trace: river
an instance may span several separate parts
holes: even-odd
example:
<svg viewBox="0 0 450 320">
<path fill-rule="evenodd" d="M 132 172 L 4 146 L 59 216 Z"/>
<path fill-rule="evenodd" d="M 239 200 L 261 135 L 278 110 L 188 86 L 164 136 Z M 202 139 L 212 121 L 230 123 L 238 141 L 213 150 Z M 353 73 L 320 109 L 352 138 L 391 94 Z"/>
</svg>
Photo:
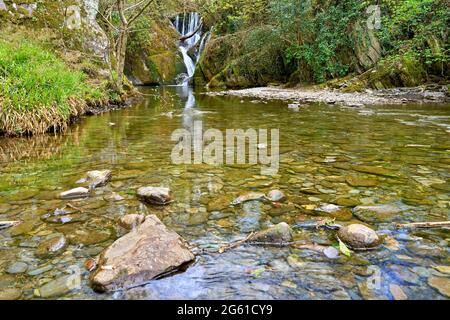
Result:
<svg viewBox="0 0 450 320">
<path fill-rule="evenodd" d="M 284 102 L 261 102 L 229 97 L 209 97 L 186 87 L 141 88 L 147 97 L 129 108 L 81 119 L 64 133 L 26 138 L 0 139 L 0 220 L 22 220 L 22 225 L 0 231 L 0 290 L 11 286 L 21 291 L 23 299 L 37 299 L 35 289 L 74 270 L 81 273 L 81 286 L 63 294 L 58 298 L 95 299 L 370 299 L 399 297 L 399 290 L 410 299 L 446 299 L 438 290 L 448 284 L 448 275 L 437 267 L 450 265 L 449 231 L 444 229 L 412 231 L 396 231 L 392 223 L 449 220 L 449 159 L 450 105 L 386 105 L 358 108 L 349 108 L 320 104 L 303 105 L 290 110 Z M 244 237 L 250 232 L 284 221 L 294 227 L 296 239 L 328 246 L 336 243 L 333 231 L 303 228 L 304 223 L 327 215 L 314 210 L 326 204 L 346 202 L 352 206 L 388 204 L 397 208 L 397 213 L 376 215 L 352 214 L 338 217 L 337 222 L 344 224 L 365 222 L 388 239 L 378 250 L 359 252 L 333 260 L 315 251 L 285 247 L 242 246 L 221 254 L 203 252 L 186 271 L 150 283 L 146 286 L 111 294 L 97 294 L 88 287 L 88 274 L 83 265 L 87 258 L 95 256 L 122 234 L 115 221 L 123 215 L 133 213 L 155 214 L 169 227 L 199 248 L 216 248 L 222 244 Z M 202 121 L 204 129 L 280 129 L 280 169 L 275 176 L 263 176 L 260 165 L 174 165 L 170 156 L 175 143 L 170 139 L 174 129 L 190 128 L 195 120 Z M 73 188 L 88 170 L 111 169 L 114 175 L 107 187 L 96 189 L 88 199 L 70 202 L 84 211 L 70 214 L 67 219 L 47 219 L 44 215 L 64 207 L 67 201 L 57 199 L 60 192 Z M 163 208 L 147 207 L 135 198 L 135 189 L 147 185 L 167 186 L 172 189 L 175 202 Z M 229 207 L 228 203 L 235 197 L 249 191 L 267 192 L 272 189 L 284 190 L 290 202 L 277 207 L 257 201 L 248 202 L 241 206 Z M 62 255 L 40 259 L 34 254 L 39 243 L 56 233 L 64 233 L 70 244 Z M 369 187 L 359 187 L 352 179 L 371 182 Z"/>
</svg>

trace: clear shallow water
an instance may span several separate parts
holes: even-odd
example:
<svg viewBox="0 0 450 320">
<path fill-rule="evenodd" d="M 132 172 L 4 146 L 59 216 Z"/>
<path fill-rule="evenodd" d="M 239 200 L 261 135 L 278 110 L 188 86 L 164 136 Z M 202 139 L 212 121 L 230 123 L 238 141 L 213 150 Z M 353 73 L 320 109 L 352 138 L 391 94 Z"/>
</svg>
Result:
<svg viewBox="0 0 450 320">
<path fill-rule="evenodd" d="M 78 266 L 82 272 L 81 288 L 65 294 L 59 298 L 98 299 L 351 299 L 393 298 L 392 285 L 397 284 L 410 299 L 443 299 L 447 298 L 427 283 L 431 277 L 449 278 L 433 267 L 450 265 L 449 230 L 432 230 L 408 232 L 394 230 L 391 222 L 436 221 L 449 219 L 449 150 L 450 106 L 382 106 L 359 109 L 320 105 L 307 105 L 296 112 L 287 108 L 287 103 L 276 102 L 258 103 L 234 98 L 195 96 L 186 88 L 173 88 L 145 89 L 147 98 L 131 108 L 85 118 L 60 136 L 49 135 L 27 139 L 0 139 L 0 220 L 23 220 L 20 226 L 0 231 L 0 289 L 14 287 L 22 290 L 22 298 L 31 300 L 35 289 L 47 282 L 65 275 L 69 267 Z M 350 258 L 328 259 L 323 254 L 303 249 L 244 246 L 222 254 L 202 254 L 186 272 L 152 282 L 146 286 L 112 294 L 96 294 L 88 286 L 88 272 L 82 267 L 86 259 L 97 254 L 121 235 L 115 221 L 122 215 L 133 213 L 155 214 L 167 225 L 196 246 L 209 248 L 244 237 L 250 231 L 263 229 L 282 220 L 294 226 L 319 218 L 313 208 L 335 201 L 345 197 L 365 205 L 393 204 L 402 210 L 399 214 L 372 218 L 369 224 L 381 233 L 390 236 L 390 244 L 375 251 L 354 253 Z M 172 165 L 170 155 L 174 145 L 170 138 L 174 129 L 191 127 L 194 120 L 202 120 L 204 129 L 251 128 L 279 128 L 281 161 L 278 176 L 261 176 L 259 166 Z M 58 199 L 59 193 L 77 186 L 75 182 L 84 176 L 85 172 L 97 169 L 112 169 L 114 178 L 108 186 L 97 190 L 89 199 L 70 202 L 85 212 L 71 214 L 71 222 L 63 224 L 43 219 L 43 215 L 63 207 L 67 202 Z M 244 205 L 219 211 L 208 211 L 208 203 L 219 198 L 226 202 L 248 191 L 268 191 L 275 188 L 283 190 L 291 203 L 278 208 L 259 202 L 249 202 Z M 164 208 L 147 207 L 135 199 L 134 191 L 144 185 L 159 185 L 171 187 L 176 202 Z M 35 256 L 36 245 L 55 233 L 64 233 L 71 243 L 63 255 L 41 260 Z M 336 242 L 333 231 L 296 228 L 296 239 L 332 246 Z M 350 177 L 375 180 L 375 187 L 353 187 L 345 181 Z M 26 273 L 10 274 L 6 271 L 13 262 L 25 262 L 28 266 Z M 359 166 L 382 167 L 390 171 L 387 176 L 362 172 Z M 46 272 L 28 276 L 27 272 L 43 267 Z M 361 222 L 354 215 L 338 223 Z M 375 275 L 379 281 L 374 289 L 367 285 Z M 119 201 L 110 198 L 114 191 L 126 199 Z"/>
</svg>

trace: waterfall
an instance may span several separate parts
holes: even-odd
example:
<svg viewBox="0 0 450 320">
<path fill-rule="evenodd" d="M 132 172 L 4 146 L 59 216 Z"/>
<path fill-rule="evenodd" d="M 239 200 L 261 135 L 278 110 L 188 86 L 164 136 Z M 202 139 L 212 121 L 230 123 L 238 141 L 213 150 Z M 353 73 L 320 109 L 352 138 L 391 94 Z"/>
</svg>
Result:
<svg viewBox="0 0 450 320">
<path fill-rule="evenodd" d="M 190 35 L 192 36 L 187 39 L 179 41 L 179 52 L 180 52 L 187 70 L 187 74 L 179 75 L 180 82 L 183 84 L 188 84 L 190 79 L 192 78 L 195 72 L 196 63 L 198 62 L 208 39 L 209 39 L 209 32 L 203 34 L 202 29 L 200 26 L 202 22 L 199 14 L 195 12 L 185 13 L 176 16 L 173 21 L 173 25 L 183 38 L 184 37 Z M 196 31 L 198 31 L 193 35 L 192 34 Z"/>
</svg>

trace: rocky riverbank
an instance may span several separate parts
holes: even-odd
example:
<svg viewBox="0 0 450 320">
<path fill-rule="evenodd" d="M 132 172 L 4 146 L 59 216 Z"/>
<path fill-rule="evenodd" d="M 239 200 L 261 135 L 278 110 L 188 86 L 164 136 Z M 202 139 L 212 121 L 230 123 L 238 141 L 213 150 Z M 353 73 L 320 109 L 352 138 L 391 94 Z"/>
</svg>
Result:
<svg viewBox="0 0 450 320">
<path fill-rule="evenodd" d="M 292 89 L 277 87 L 262 87 L 238 90 L 231 90 L 205 93 L 210 96 L 231 96 L 267 100 L 279 100 L 297 103 L 309 103 L 316 102 L 354 107 L 361 107 L 365 105 L 394 104 L 421 103 L 446 103 L 450 102 L 450 96 L 447 86 L 425 86 L 410 88 L 400 88 L 380 90 L 367 90 L 364 92 L 341 92 L 336 90 L 307 88 L 298 88 Z"/>
</svg>

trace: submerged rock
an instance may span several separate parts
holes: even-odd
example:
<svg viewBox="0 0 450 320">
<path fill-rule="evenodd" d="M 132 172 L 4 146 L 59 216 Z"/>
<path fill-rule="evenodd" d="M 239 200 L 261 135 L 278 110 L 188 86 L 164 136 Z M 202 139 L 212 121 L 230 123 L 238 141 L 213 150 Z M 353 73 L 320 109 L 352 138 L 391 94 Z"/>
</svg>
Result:
<svg viewBox="0 0 450 320">
<path fill-rule="evenodd" d="M 109 240 L 111 236 L 111 232 L 107 230 L 96 230 L 82 229 L 78 229 L 71 233 L 66 235 L 69 240 L 71 244 L 77 245 L 81 244 L 86 245 L 91 245 L 101 243 Z"/>
<path fill-rule="evenodd" d="M 247 193 L 238 197 L 231 202 L 231 205 L 238 205 L 245 202 L 257 200 L 261 200 L 265 199 L 265 195 L 264 193 L 256 192 L 250 192 L 248 193 Z"/>
<path fill-rule="evenodd" d="M 109 170 L 102 170 L 100 171 L 90 171 L 87 173 L 87 177 L 86 181 L 89 183 L 89 187 L 92 188 L 96 188 L 105 186 L 111 179 L 113 173 Z"/>
<path fill-rule="evenodd" d="M 117 240 L 100 255 L 97 269 L 91 276 L 91 286 L 98 291 L 114 291 L 138 286 L 146 283 L 153 279 L 167 274 L 178 269 L 183 265 L 194 260 L 195 256 L 188 248 L 187 243 L 176 233 L 167 229 L 165 225 L 154 215 L 146 217 L 145 221 L 136 228 L 121 238 Z"/>
<path fill-rule="evenodd" d="M 394 299 L 395 300 L 407 300 L 408 298 L 401 287 L 395 284 L 390 284 L 389 287 L 390 292 Z"/>
<path fill-rule="evenodd" d="M 58 255 L 62 253 L 66 248 L 68 244 L 66 239 L 64 235 L 63 234 L 59 234 L 41 243 L 38 247 L 36 251 L 36 256 L 43 258 L 53 257 Z"/>
<path fill-rule="evenodd" d="M 428 279 L 428 284 L 435 289 L 441 294 L 447 297 L 448 299 L 450 296 L 450 278 L 432 276 Z"/>
<path fill-rule="evenodd" d="M 3 289 L 0 289 L 0 301 L 9 300 L 16 300 L 20 299 L 22 295 L 22 291 L 20 289 L 14 288 L 7 288 Z"/>
<path fill-rule="evenodd" d="M 354 208 L 353 214 L 360 220 L 364 222 L 370 223 L 383 222 L 388 222 L 392 221 L 395 217 L 395 215 L 401 212 L 401 209 L 396 206 L 389 204 L 384 205 L 366 206 L 358 206 Z"/>
<path fill-rule="evenodd" d="M 266 197 L 269 201 L 276 202 L 282 202 L 286 200 L 286 196 L 285 195 L 282 191 L 278 190 L 271 190 L 267 195 L 267 197 Z"/>
<path fill-rule="evenodd" d="M 339 206 L 332 204 L 328 204 L 314 210 L 316 212 L 323 215 L 325 214 L 327 217 L 334 218 L 340 221 L 347 221 L 352 219 L 353 215 L 350 209 L 345 207 Z"/>
<path fill-rule="evenodd" d="M 292 203 L 283 204 L 279 203 L 273 203 L 269 211 L 268 212 L 269 215 L 273 217 L 278 216 L 296 211 L 296 208 L 294 204 Z"/>
<path fill-rule="evenodd" d="M 219 196 L 211 201 L 207 204 L 207 210 L 211 212 L 214 211 L 220 211 L 224 210 L 229 207 L 230 203 L 230 197 L 223 195 L 224 196 Z"/>
<path fill-rule="evenodd" d="M 285 222 L 281 222 L 281 223 L 262 231 L 255 233 L 248 242 L 261 242 L 274 243 L 291 242 L 293 239 L 293 231 L 289 225 Z"/>
<path fill-rule="evenodd" d="M 171 200 L 171 191 L 169 188 L 159 187 L 143 187 L 138 189 L 137 193 L 137 197 L 142 201 L 150 204 L 159 205 L 164 205 L 168 204 Z"/>
<path fill-rule="evenodd" d="M 340 206 L 353 207 L 357 206 L 361 203 L 360 202 L 358 199 L 350 198 L 339 198 L 335 200 L 335 203 Z"/>
<path fill-rule="evenodd" d="M 355 187 L 373 187 L 377 185 L 377 180 L 369 178 L 365 178 L 353 176 L 348 176 L 350 177 L 346 177 L 346 181 L 350 186 Z"/>
<path fill-rule="evenodd" d="M 375 231 L 368 227 L 360 224 L 352 224 L 341 228 L 340 229 L 337 234 L 340 240 L 344 242 L 346 245 L 355 250 L 360 249 L 373 248 L 377 246 L 382 242 L 380 238 Z"/>
<path fill-rule="evenodd" d="M 9 265 L 9 266 L 6 270 L 7 273 L 12 274 L 19 274 L 27 272 L 28 266 L 26 263 L 22 262 L 13 262 L 13 263 Z"/>
<path fill-rule="evenodd" d="M 142 214 L 129 214 L 122 217 L 118 220 L 118 224 L 122 227 L 127 230 L 131 230 L 135 228 L 139 225 L 144 222 L 145 218 L 146 217 Z"/>
<path fill-rule="evenodd" d="M 63 199 L 71 199 L 84 198 L 88 196 L 89 195 L 89 191 L 88 189 L 83 187 L 79 187 L 79 188 L 72 189 L 64 192 L 60 194 L 60 198 Z"/>
<path fill-rule="evenodd" d="M 64 295 L 68 293 L 77 287 L 77 282 L 78 280 L 76 275 L 68 275 L 56 279 L 49 282 L 44 285 L 39 289 L 39 293 L 42 298 L 55 298 Z"/>
<path fill-rule="evenodd" d="M 354 167 L 352 168 L 356 171 L 370 174 L 382 176 L 391 177 L 396 177 L 396 174 L 393 172 L 387 169 L 381 167 L 369 166 L 361 165 L 352 166 Z"/>
</svg>

